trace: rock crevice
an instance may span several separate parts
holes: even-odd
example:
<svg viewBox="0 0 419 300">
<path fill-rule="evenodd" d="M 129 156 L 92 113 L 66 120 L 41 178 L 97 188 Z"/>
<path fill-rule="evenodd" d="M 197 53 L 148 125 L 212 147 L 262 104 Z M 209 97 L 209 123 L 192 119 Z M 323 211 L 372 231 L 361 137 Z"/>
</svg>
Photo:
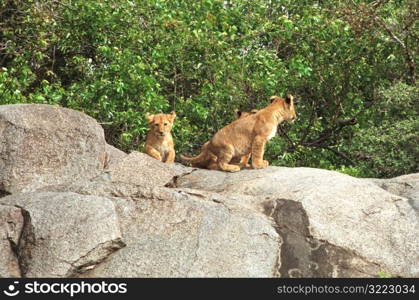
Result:
<svg viewBox="0 0 419 300">
<path fill-rule="evenodd" d="M 354 252 L 332 244 L 324 240 L 317 239 L 311 234 L 309 218 L 304 209 L 303 205 L 299 202 L 288 199 L 279 199 L 264 203 L 265 213 L 273 219 L 275 223 L 275 228 L 277 232 L 282 239 L 282 243 L 280 257 L 281 264 L 278 270 L 278 274 L 282 277 L 346 277 L 350 276 L 365 277 L 373 277 L 377 275 L 379 271 L 385 271 L 379 265 L 369 262 Z"/>
</svg>

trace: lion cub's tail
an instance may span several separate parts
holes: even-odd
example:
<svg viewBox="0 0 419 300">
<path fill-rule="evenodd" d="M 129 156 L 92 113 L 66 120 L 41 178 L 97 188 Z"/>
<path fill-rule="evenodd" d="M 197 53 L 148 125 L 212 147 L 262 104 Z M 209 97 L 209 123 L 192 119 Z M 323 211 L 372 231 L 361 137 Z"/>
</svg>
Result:
<svg viewBox="0 0 419 300">
<path fill-rule="evenodd" d="M 208 148 L 209 144 L 209 142 L 208 142 L 204 144 L 201 149 L 201 153 L 194 157 L 187 157 L 181 154 L 180 156 L 182 160 L 186 161 L 194 165 L 205 165 L 211 160 L 212 156 Z"/>
</svg>

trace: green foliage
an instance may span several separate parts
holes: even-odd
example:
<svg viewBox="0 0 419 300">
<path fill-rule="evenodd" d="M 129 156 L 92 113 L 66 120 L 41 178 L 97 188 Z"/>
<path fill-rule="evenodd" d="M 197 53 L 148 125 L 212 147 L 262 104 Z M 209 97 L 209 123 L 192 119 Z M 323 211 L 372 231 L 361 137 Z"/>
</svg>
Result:
<svg viewBox="0 0 419 300">
<path fill-rule="evenodd" d="M 391 277 L 393 276 L 389 275 L 383 271 L 380 271 L 377 275 L 378 278 L 393 278 Z"/>
<path fill-rule="evenodd" d="M 169 112 L 175 110 L 177 114 L 174 130 L 177 153 L 195 153 L 215 132 L 234 119 L 233 110 L 238 108 L 244 111 L 264 107 L 271 95 L 285 95 L 288 91 L 300 98 L 297 121 L 291 126 L 285 125 L 279 135 L 268 144 L 266 157 L 276 165 L 321 167 L 359 176 L 393 176 L 417 170 L 417 105 L 417 91 L 415 87 L 415 39 L 418 23 L 414 21 L 417 9 L 413 1 L 386 1 L 377 5 L 368 1 L 321 1 L 262 0 L 258 1 L 188 0 L 63 0 L 59 1 L 37 0 L 4 0 L 0 5 L 0 104 L 21 103 L 45 103 L 64 106 L 83 111 L 95 118 L 103 125 L 108 142 L 124 150 L 140 149 L 148 130 L 145 113 Z"/>
<path fill-rule="evenodd" d="M 363 171 L 361 176 L 382 176 L 389 177 L 402 174 L 417 172 L 419 168 L 419 134 L 419 120 L 418 116 L 419 108 L 419 88 L 410 86 L 403 83 L 399 83 L 387 89 L 385 89 L 380 92 L 381 101 L 374 107 L 375 111 L 373 115 L 377 118 L 372 118 L 369 127 L 360 129 L 354 136 L 351 142 L 354 155 L 358 157 L 359 162 L 359 166 Z"/>
</svg>

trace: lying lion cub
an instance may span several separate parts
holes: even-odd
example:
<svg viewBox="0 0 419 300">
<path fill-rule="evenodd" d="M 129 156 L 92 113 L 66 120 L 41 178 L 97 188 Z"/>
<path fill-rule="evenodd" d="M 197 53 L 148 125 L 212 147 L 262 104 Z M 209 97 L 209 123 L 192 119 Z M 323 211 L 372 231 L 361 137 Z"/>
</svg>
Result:
<svg viewBox="0 0 419 300">
<path fill-rule="evenodd" d="M 263 168 L 268 166 L 269 162 L 263 159 L 265 144 L 270 139 L 276 134 L 278 124 L 284 121 L 291 121 L 296 118 L 296 114 L 292 95 L 289 95 L 284 99 L 274 96 L 270 98 L 271 102 L 268 106 L 254 114 L 237 120 L 220 129 L 209 142 L 204 145 L 201 152 L 198 156 L 190 158 L 184 156 L 181 158 L 194 164 L 199 164 L 208 165 L 215 160 L 219 169 L 226 171 L 235 172 L 240 170 L 240 166 L 231 164 L 230 163 L 232 159 L 236 159 L 251 154 L 252 156 L 252 168 Z"/>
<path fill-rule="evenodd" d="M 171 131 L 176 114 L 174 111 L 170 114 L 158 114 L 154 115 L 146 113 L 146 117 L 149 123 L 150 130 L 147 136 L 145 148 L 145 152 L 152 157 L 160 161 L 168 163 L 173 163 L 175 158 L 175 153 L 173 139 L 171 133 Z"/>
</svg>

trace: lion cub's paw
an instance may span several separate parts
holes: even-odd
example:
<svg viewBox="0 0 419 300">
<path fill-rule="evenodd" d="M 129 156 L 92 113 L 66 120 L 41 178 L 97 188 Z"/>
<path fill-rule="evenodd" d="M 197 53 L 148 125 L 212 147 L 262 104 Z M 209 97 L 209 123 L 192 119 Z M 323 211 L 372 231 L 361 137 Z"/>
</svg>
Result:
<svg viewBox="0 0 419 300">
<path fill-rule="evenodd" d="M 229 170 L 227 171 L 231 172 L 237 172 L 241 170 L 239 166 L 234 166 Z"/>
<path fill-rule="evenodd" d="M 252 165 L 252 167 L 256 169 L 263 168 L 267 167 L 269 164 L 270 163 L 266 160 L 262 160 L 260 163 L 254 162 Z"/>
<path fill-rule="evenodd" d="M 236 165 L 227 165 L 229 166 L 220 167 L 220 169 L 222 169 L 224 171 L 232 172 L 236 172 L 240 171 L 240 167 Z"/>
</svg>

